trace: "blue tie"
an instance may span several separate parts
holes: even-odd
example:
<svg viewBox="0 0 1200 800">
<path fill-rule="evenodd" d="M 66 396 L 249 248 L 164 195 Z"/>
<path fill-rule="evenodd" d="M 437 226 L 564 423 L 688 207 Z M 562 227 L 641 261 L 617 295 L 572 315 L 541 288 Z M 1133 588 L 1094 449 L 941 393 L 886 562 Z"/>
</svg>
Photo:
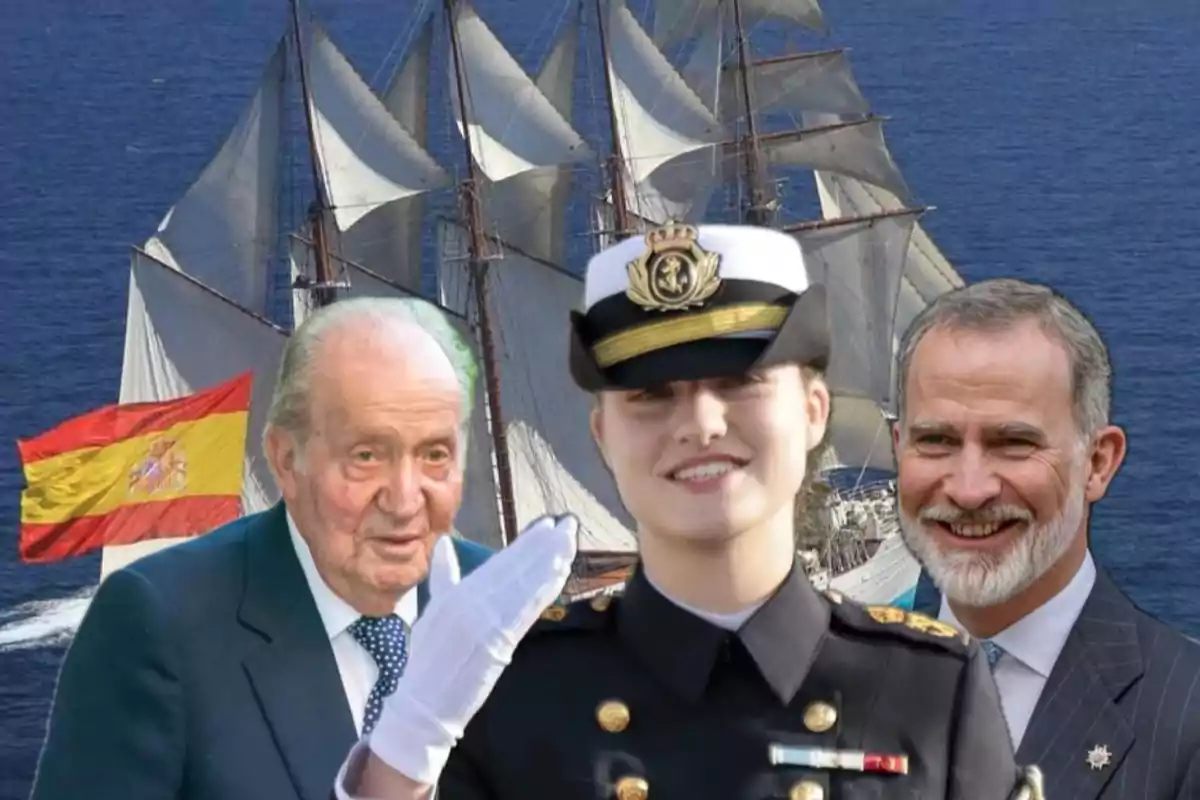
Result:
<svg viewBox="0 0 1200 800">
<path fill-rule="evenodd" d="M 349 627 L 350 632 L 363 648 L 372 656 L 378 667 L 378 678 L 367 700 L 363 721 L 363 736 L 373 729 L 380 715 L 384 699 L 394 691 L 403 672 L 407 658 L 405 625 L 398 616 L 392 614 L 384 617 L 361 617 Z"/>
<path fill-rule="evenodd" d="M 985 653 L 990 670 L 994 671 L 996 664 L 1005 652 L 1002 647 L 987 639 L 980 640 L 981 646 Z"/>
</svg>

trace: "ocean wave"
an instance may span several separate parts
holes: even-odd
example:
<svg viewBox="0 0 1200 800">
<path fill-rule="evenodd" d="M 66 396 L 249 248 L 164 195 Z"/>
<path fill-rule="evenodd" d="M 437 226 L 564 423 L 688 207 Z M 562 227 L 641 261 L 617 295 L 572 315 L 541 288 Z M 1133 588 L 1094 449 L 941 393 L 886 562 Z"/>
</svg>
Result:
<svg viewBox="0 0 1200 800">
<path fill-rule="evenodd" d="M 31 601 L 0 612 L 0 653 L 15 650 L 63 646 L 69 642 L 82 619 L 95 591 L 95 587 L 88 587 L 74 596 L 48 600 Z"/>
</svg>

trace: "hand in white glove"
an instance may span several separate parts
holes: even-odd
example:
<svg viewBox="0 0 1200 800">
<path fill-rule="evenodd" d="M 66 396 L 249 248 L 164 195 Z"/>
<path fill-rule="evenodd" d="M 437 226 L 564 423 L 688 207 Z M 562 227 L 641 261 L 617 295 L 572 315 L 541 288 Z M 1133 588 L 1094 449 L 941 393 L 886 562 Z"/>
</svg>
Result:
<svg viewBox="0 0 1200 800">
<path fill-rule="evenodd" d="M 543 517 L 531 524 L 514 541 L 462 580 L 450 537 L 439 538 L 430 561 L 430 602 L 412 629 L 410 653 L 406 669 L 395 691 L 385 701 L 381 716 L 367 743 L 374 754 L 393 769 L 420 784 L 434 785 L 467 724 L 486 700 L 522 638 L 544 610 L 562 593 L 577 551 L 577 521 L 571 514 L 557 518 Z"/>
</svg>

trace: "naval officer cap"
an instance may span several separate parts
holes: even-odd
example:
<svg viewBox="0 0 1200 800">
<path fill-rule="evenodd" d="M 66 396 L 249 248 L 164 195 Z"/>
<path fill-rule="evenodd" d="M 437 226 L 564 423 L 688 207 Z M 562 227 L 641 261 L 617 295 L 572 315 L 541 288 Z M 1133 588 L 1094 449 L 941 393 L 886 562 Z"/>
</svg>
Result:
<svg viewBox="0 0 1200 800">
<path fill-rule="evenodd" d="M 585 391 L 644 388 L 674 381 L 726 377 L 788 363 L 826 368 L 830 346 L 824 286 L 809 282 L 802 251 L 794 236 L 769 228 L 743 225 L 694 225 L 667 223 L 641 236 L 628 238 L 592 256 L 587 268 L 583 311 L 571 311 L 570 367 L 574 381 Z"/>
</svg>

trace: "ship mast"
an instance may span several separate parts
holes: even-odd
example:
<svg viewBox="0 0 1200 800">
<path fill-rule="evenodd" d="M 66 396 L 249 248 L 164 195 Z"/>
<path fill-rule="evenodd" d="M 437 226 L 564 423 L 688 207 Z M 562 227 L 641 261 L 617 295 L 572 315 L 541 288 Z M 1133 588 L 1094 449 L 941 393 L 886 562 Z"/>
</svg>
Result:
<svg viewBox="0 0 1200 800">
<path fill-rule="evenodd" d="M 488 243 L 483 228 L 483 217 L 479 194 L 480 180 L 472 146 L 460 44 L 454 18 L 455 0 L 444 0 L 453 55 L 456 86 L 469 177 L 460 186 L 460 198 L 469 232 L 469 255 L 475 304 L 479 314 L 480 340 L 483 358 L 490 426 L 498 476 L 502 523 L 501 540 L 506 546 L 518 534 L 513 491 L 511 465 L 500 401 L 500 385 L 489 308 L 487 278 Z"/>
<path fill-rule="evenodd" d="M 614 213 L 615 230 L 613 234 L 615 239 L 619 240 L 630 236 L 634 231 L 625 191 L 624 172 L 624 157 L 621 150 L 619 126 L 615 110 L 615 104 L 610 67 L 610 57 L 605 28 L 602 0 L 595 0 L 603 69 L 605 77 L 606 103 L 609 118 L 612 143 L 612 152 L 607 162 Z"/>
<path fill-rule="evenodd" d="M 309 213 L 312 229 L 313 245 L 316 257 L 316 282 L 312 292 L 315 305 L 321 307 L 329 304 L 335 300 L 335 291 L 326 238 L 325 221 L 330 205 L 317 151 L 315 125 L 312 112 L 304 52 L 299 10 L 299 0 L 291 0 L 295 43 L 306 123 L 308 144 L 316 195 Z"/>
<path fill-rule="evenodd" d="M 774 217 L 773 205 L 765 189 L 765 182 L 750 89 L 749 73 L 751 61 L 749 42 L 743 23 L 740 0 L 732 0 L 733 13 L 738 47 L 738 69 L 745 111 L 746 131 L 744 150 L 746 170 L 750 193 L 750 202 L 745 221 L 754 225 L 771 226 Z"/>
</svg>

